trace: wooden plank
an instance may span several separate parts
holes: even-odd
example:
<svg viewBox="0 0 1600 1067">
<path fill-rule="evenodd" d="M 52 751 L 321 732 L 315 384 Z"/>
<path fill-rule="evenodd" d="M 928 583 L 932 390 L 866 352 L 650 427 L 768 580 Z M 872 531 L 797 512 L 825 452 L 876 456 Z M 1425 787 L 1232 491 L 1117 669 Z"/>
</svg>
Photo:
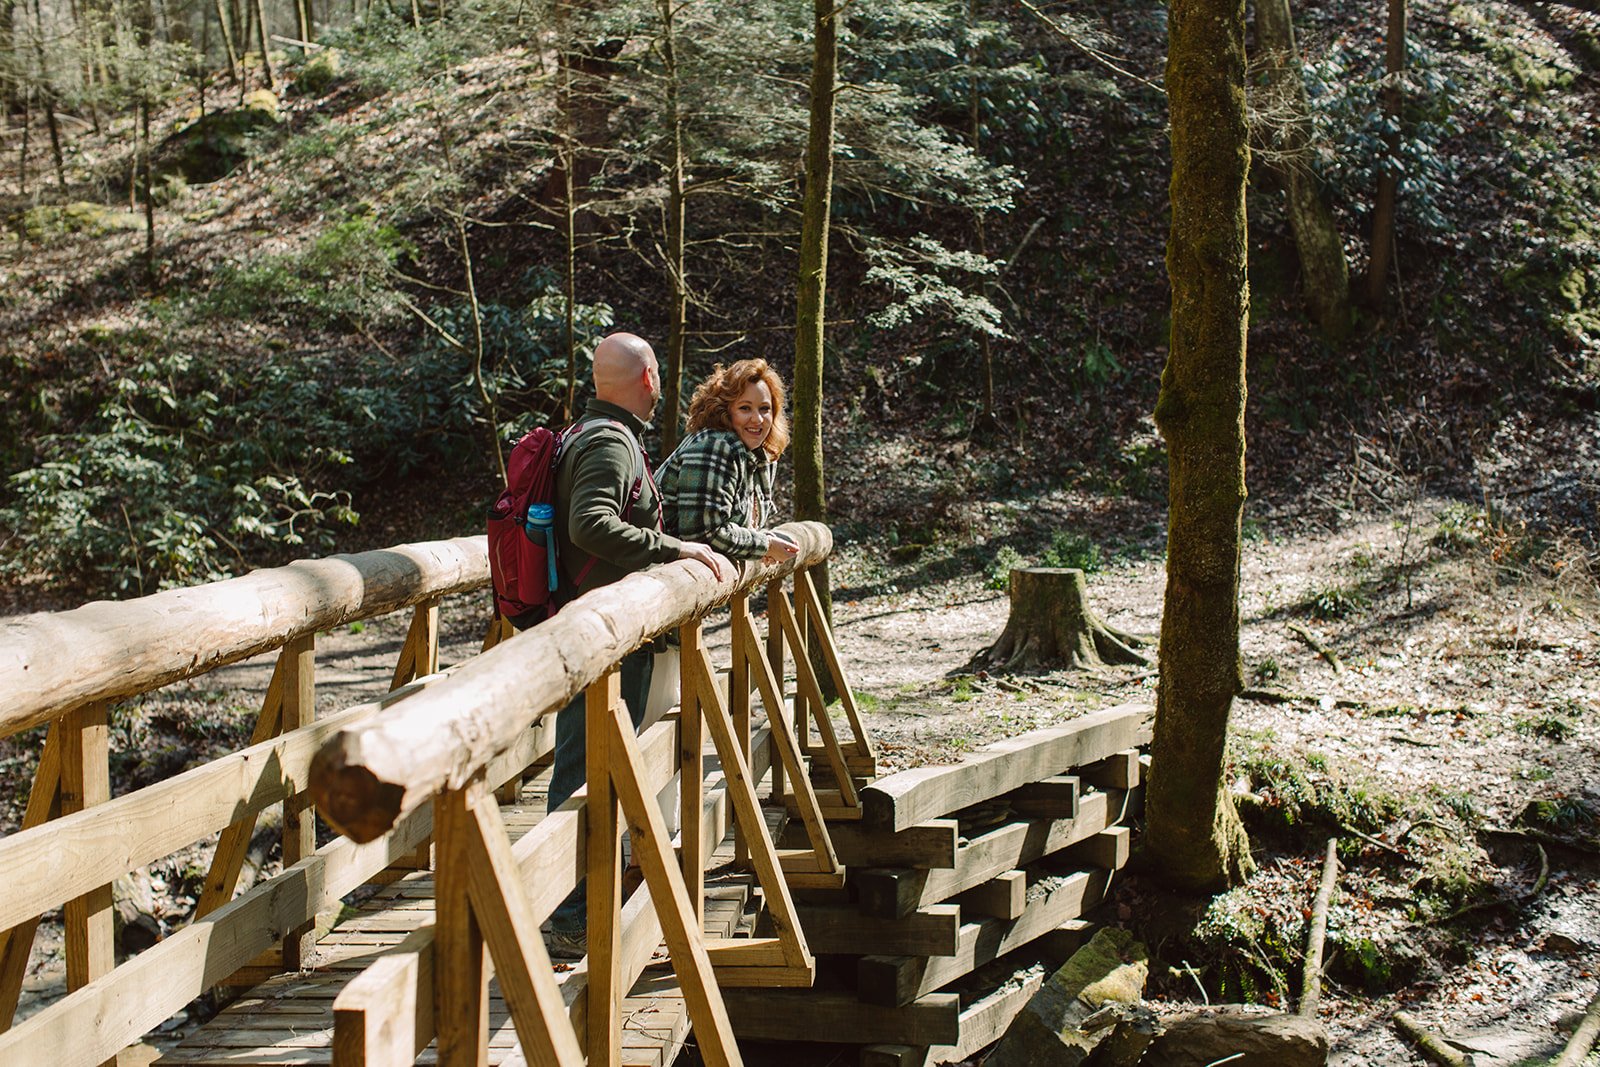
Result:
<svg viewBox="0 0 1600 1067">
<path fill-rule="evenodd" d="M 961 917 L 960 906 L 953 904 L 938 904 L 916 911 L 900 919 L 880 919 L 863 916 L 854 906 L 830 906 L 799 903 L 796 910 L 812 951 L 819 954 L 869 954 L 950 955 L 956 951 Z"/>
<path fill-rule="evenodd" d="M 109 738 L 109 719 L 107 703 L 98 700 L 65 715 L 61 721 L 60 809 L 66 815 L 78 813 L 94 814 L 92 810 L 110 801 Z M 89 887 L 83 894 L 65 901 L 64 931 L 68 990 L 79 990 L 112 971 L 115 966 L 115 952 L 111 886 L 109 881 Z M 33 832 L 48 835 L 51 826 L 42 825 Z M 17 872 L 20 868 L 0 868 Z"/>
<path fill-rule="evenodd" d="M 622 807 L 626 813 L 634 841 L 693 1024 L 701 1055 L 709 1067 L 730 1067 L 741 1062 L 721 992 L 716 985 L 697 919 L 689 906 L 686 888 L 673 858 L 655 795 L 646 793 L 640 778 L 640 759 L 637 744 L 623 708 L 613 708 L 608 745 L 612 758 L 609 771 Z M 591 986 L 591 1018 L 587 1029 L 592 1035 L 597 1028 L 593 1015 L 597 995 Z"/>
<path fill-rule="evenodd" d="M 481 535 L 298 562 L 200 586 L 170 590 L 128 601 L 98 601 L 66 612 L 29 614 L 0 623 L 0 691 L 7 695 L 0 713 L 0 737 L 40 724 L 87 702 L 133 696 L 282 646 L 288 639 L 405 608 L 425 599 L 484 588 L 489 578 L 485 542 Z"/>
<path fill-rule="evenodd" d="M 638 777 L 640 793 L 655 811 L 655 795 L 643 783 L 643 756 L 616 743 L 617 724 L 628 715 L 621 701 L 619 672 L 613 669 L 587 687 L 585 700 L 587 789 L 585 863 L 587 887 L 588 997 L 584 1047 L 588 1062 L 596 1067 L 617 1067 L 620 1063 L 621 1002 L 626 993 L 621 981 L 620 958 L 622 865 L 619 817 L 619 790 L 612 784 L 622 762 L 627 761 L 630 780 Z M 631 721 L 625 731 L 632 737 Z M 694 769 L 700 770 L 697 753 Z"/>
<path fill-rule="evenodd" d="M 30 917 L 0 935 L 0 1034 L 12 1026 L 38 925 L 38 917 Z M 22 831 L 40 825 L 59 815 L 62 748 L 60 723 L 52 723 L 44 741 L 20 827 Z"/>
<path fill-rule="evenodd" d="M 989 917 L 1004 920 L 1011 920 L 1021 917 L 1026 906 L 1027 884 L 1026 873 L 1018 868 L 1003 873 L 995 878 L 960 894 L 955 898 L 965 915 Z"/>
<path fill-rule="evenodd" d="M 852 752 L 868 764 L 870 774 L 875 772 L 876 752 L 869 734 L 864 728 L 853 692 L 843 671 L 842 661 L 819 597 L 808 570 L 798 570 L 795 575 L 796 598 L 803 603 L 803 611 L 810 617 L 809 631 L 817 635 L 823 660 L 830 674 L 854 734 Z"/>
<path fill-rule="evenodd" d="M 1131 853 L 1131 830 L 1123 825 L 1104 830 L 1085 841 L 1073 846 L 1073 858 L 1107 869 L 1119 869 L 1126 865 Z"/>
<path fill-rule="evenodd" d="M 1078 773 L 1084 784 L 1103 790 L 1128 790 L 1138 787 L 1141 782 L 1141 751 L 1131 748 L 1078 768 Z"/>
<path fill-rule="evenodd" d="M 798 555 L 782 563 L 724 569 L 724 578 L 712 579 L 701 565 L 688 559 L 653 567 L 584 594 L 551 619 L 462 664 L 444 684 L 442 696 L 431 687 L 388 713 L 337 735 L 318 761 L 311 782 L 321 816 L 357 841 L 380 837 L 400 815 L 430 798 L 439 788 L 471 776 L 534 722 L 557 709 L 650 637 L 697 617 L 735 593 L 826 556 L 832 549 L 832 533 L 820 523 L 789 523 L 781 529 L 799 545 Z"/>
<path fill-rule="evenodd" d="M 295 638 L 286 645 L 282 657 L 284 675 L 281 710 L 282 732 L 288 733 L 311 725 L 315 720 L 315 632 Z M 297 793 L 283 800 L 282 833 L 283 866 L 290 867 L 316 852 L 315 814 L 305 793 Z M 308 922 L 287 932 L 282 947 L 282 964 L 285 970 L 300 970 L 303 961 L 315 948 L 314 922 Z"/>
<path fill-rule="evenodd" d="M 1133 703 L 1102 710 L 1062 726 L 1039 729 L 996 743 L 953 766 L 912 769 L 880 779 L 861 791 L 865 823 L 875 830 L 900 830 L 1001 795 L 1022 786 L 1150 741 L 1153 711 L 1147 703 Z"/>
<path fill-rule="evenodd" d="M 310 726 L 217 759 L 153 785 L 114 798 L 92 811 L 83 811 L 0 839 L 0 870 L 28 870 L 30 878 L 12 881 L 0 896 L 0 927 L 10 926 L 58 906 L 65 899 L 110 882 L 224 828 L 247 813 L 262 810 L 305 785 L 315 753 L 344 726 L 372 716 L 441 679 L 435 675 L 381 699 L 359 704 Z"/>
<path fill-rule="evenodd" d="M 889 1006 L 907 1003 L 945 985 L 1057 928 L 1063 922 L 1078 917 L 1103 899 L 1113 874 L 1107 871 L 1079 872 L 1062 879 L 1047 891 L 1036 893 L 1022 916 L 1016 920 L 986 919 L 962 924 L 957 953 L 942 957 L 900 956 L 866 956 L 857 962 L 857 992 L 864 1002 Z"/>
<path fill-rule="evenodd" d="M 755 679 L 771 724 L 774 750 L 778 757 L 775 763 L 785 771 L 793 785 L 788 798 L 801 818 L 806 840 L 816 861 L 815 871 L 830 875 L 841 869 L 833 848 L 831 835 L 801 756 L 799 745 L 783 712 L 781 689 L 760 648 L 755 631 L 747 617 L 742 626 L 735 627 L 732 637 L 735 648 L 741 651 L 746 663 L 754 665 Z"/>
<path fill-rule="evenodd" d="M 879 1042 L 929 1045 L 952 1044 L 960 1039 L 960 1005 L 956 994 L 934 993 L 901 1008 L 886 1008 L 861 1002 L 852 993 L 835 991 L 730 989 L 724 994 L 736 1034 L 747 1039 L 808 1042 L 848 1036 L 852 1042 L 872 1043 Z"/>
<path fill-rule="evenodd" d="M 467 800 L 471 821 L 468 838 L 469 885 L 474 913 L 483 929 L 485 941 L 494 960 L 502 996 L 513 1019 L 523 1054 L 535 1067 L 584 1067 L 584 1053 L 570 1023 L 534 912 L 523 883 L 495 800 L 480 784 L 469 786 Z"/>
<path fill-rule="evenodd" d="M 1048 977 L 1042 968 L 1033 968 L 1015 976 L 988 995 L 972 1003 L 960 1012 L 960 1040 L 951 1045 L 932 1047 L 929 1051 L 927 1062 L 933 1064 L 956 1063 L 969 1059 L 980 1050 L 1001 1038 L 1012 1021 L 1027 1005 Z"/>
<path fill-rule="evenodd" d="M 390 838 L 362 845 L 343 839 L 326 844 L 314 855 L 125 962 L 121 967 L 48 1006 L 0 1036 L 0 1062 L 45 1062 L 54 1067 L 85 1067 L 103 1062 L 276 943 L 287 931 L 332 905 L 432 832 L 431 804 L 407 819 Z"/>
<path fill-rule="evenodd" d="M 233 897 L 257 820 L 256 811 L 251 811 L 224 829 L 215 850 L 196 906 L 195 919 L 209 914 Z M 293 654 L 287 645 L 275 661 L 273 673 L 250 739 L 249 747 L 261 745 L 282 732 L 282 703 L 287 661 Z"/>
<path fill-rule="evenodd" d="M 757 880 L 765 893 L 769 920 L 784 950 L 785 966 L 805 973 L 807 986 L 814 975 L 814 961 L 806 946 L 805 938 L 794 912 L 794 905 L 755 793 L 755 781 L 734 736 L 732 723 L 715 679 L 714 668 L 703 646 L 697 646 L 694 659 L 698 692 L 705 703 L 703 709 L 722 769 L 736 821 L 743 826 Z M 723 985 L 732 984 L 732 976 L 724 975 L 719 978 Z M 686 647 L 684 660 L 690 659 Z"/>
<path fill-rule="evenodd" d="M 897 832 L 873 831 L 858 823 L 836 822 L 826 826 L 838 860 L 849 867 L 886 866 L 931 868 L 951 868 L 955 866 L 960 837 L 958 821 L 940 818 Z M 796 829 L 792 828 L 781 839 L 782 844 L 799 844 L 795 837 Z"/>
<path fill-rule="evenodd" d="M 423 964 L 417 953 L 401 953 L 380 958 L 348 984 L 334 1003 L 333 1060 L 349 1067 L 408 1067 L 415 1062 L 419 1024 L 419 985 L 424 984 L 419 969 Z M 432 1032 L 432 997 L 426 998 L 428 1041 Z M 425 985 L 431 989 L 431 974 Z M 432 952 L 427 961 L 431 970 Z"/>
<path fill-rule="evenodd" d="M 863 914 L 886 918 L 901 917 L 916 909 L 942 901 L 1006 872 L 1095 836 L 1110 825 L 1114 813 L 1120 814 L 1129 793 L 1090 793 L 1081 798 L 1078 818 L 1067 820 L 1033 820 L 1009 823 L 971 839 L 958 851 L 956 867 L 944 871 L 907 868 L 850 870 Z"/>
<path fill-rule="evenodd" d="M 1080 791 L 1080 778 L 1075 775 L 1054 775 L 1036 782 L 1029 783 L 1007 794 L 1009 805 L 1017 814 L 1032 818 L 1076 818 Z"/>
<path fill-rule="evenodd" d="M 797 652 L 795 657 L 797 685 L 797 706 L 809 706 L 821 737 L 822 751 L 835 777 L 842 807 L 853 808 L 859 806 L 859 798 L 844 758 L 845 753 L 832 724 L 809 655 Z M 806 649 L 805 637 L 787 598 L 780 589 L 776 600 L 769 600 L 769 612 L 783 629 L 792 647 Z M 798 721 L 796 734 L 802 750 L 808 749 L 810 724 Z"/>
</svg>

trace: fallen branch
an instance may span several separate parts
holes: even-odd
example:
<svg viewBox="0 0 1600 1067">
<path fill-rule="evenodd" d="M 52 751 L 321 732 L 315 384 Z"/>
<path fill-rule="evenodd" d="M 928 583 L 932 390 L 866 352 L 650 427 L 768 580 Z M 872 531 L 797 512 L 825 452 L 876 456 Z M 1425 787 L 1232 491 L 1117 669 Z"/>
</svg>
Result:
<svg viewBox="0 0 1600 1067">
<path fill-rule="evenodd" d="M 1391 1019 L 1396 1027 L 1416 1045 L 1425 1058 L 1442 1067 L 1468 1067 L 1469 1061 L 1465 1055 L 1447 1044 L 1443 1037 L 1427 1029 L 1406 1011 L 1397 1011 Z"/>
<path fill-rule="evenodd" d="M 1298 636 L 1310 647 L 1329 663 L 1336 674 L 1342 673 L 1344 668 L 1339 656 L 1324 645 L 1303 625 L 1296 623 L 1289 623 L 1287 628 Z"/>
<path fill-rule="evenodd" d="M 1587 1057 L 1600 1037 L 1600 992 L 1597 992 L 1589 1004 L 1584 1018 L 1552 1067 L 1579 1067 Z"/>
<path fill-rule="evenodd" d="M 1409 854 L 1402 848 L 1388 843 L 1346 824 L 1340 823 L 1340 829 L 1355 836 L 1368 843 L 1402 858 L 1408 858 Z"/>
<path fill-rule="evenodd" d="M 1303 976 L 1299 1015 L 1307 1017 L 1315 1017 L 1321 992 L 1321 973 L 1328 912 L 1336 881 L 1337 867 L 1337 838 L 1329 838 L 1319 888 L 1313 904 L 1310 932 Z"/>
</svg>

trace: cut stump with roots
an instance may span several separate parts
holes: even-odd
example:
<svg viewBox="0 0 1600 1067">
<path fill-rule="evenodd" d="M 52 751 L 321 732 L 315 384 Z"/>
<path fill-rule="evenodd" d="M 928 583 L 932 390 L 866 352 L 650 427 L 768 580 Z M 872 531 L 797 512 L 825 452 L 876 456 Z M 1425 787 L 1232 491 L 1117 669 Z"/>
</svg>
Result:
<svg viewBox="0 0 1600 1067">
<path fill-rule="evenodd" d="M 1137 650 L 1148 645 L 1145 639 L 1110 628 L 1090 606 L 1084 572 L 1075 568 L 1032 567 L 1010 571 L 1010 612 L 1005 631 L 983 656 L 989 667 L 1006 669 L 1061 668 L 1081 669 L 1113 665 L 1149 665 L 1149 660 Z"/>
</svg>

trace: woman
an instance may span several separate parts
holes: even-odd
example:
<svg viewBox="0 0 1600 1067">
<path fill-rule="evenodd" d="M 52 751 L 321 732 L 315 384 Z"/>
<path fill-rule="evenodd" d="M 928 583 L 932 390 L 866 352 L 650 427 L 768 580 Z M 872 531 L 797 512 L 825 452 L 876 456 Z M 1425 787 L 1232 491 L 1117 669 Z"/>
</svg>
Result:
<svg viewBox="0 0 1600 1067">
<path fill-rule="evenodd" d="M 779 561 L 795 556 L 797 545 L 765 527 L 773 520 L 772 487 L 776 462 L 789 443 L 789 427 L 783 408 L 785 387 L 775 371 L 762 359 L 745 359 L 726 367 L 719 365 L 694 393 L 689 406 L 687 436 L 658 473 L 666 530 L 682 539 L 707 543 L 729 558 Z"/>
</svg>

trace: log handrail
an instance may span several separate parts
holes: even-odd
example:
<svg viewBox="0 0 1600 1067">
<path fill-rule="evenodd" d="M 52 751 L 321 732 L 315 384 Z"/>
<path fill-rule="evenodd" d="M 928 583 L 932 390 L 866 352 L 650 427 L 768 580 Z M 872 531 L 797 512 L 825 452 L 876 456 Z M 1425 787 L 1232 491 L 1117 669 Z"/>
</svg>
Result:
<svg viewBox="0 0 1600 1067">
<path fill-rule="evenodd" d="M 380 720 L 340 731 L 320 752 L 312 766 L 310 791 L 321 815 L 354 840 L 364 842 L 382 835 L 407 813 L 444 789 L 459 789 L 532 723 L 563 706 L 624 656 L 654 636 L 698 617 L 736 595 L 826 559 L 832 550 L 832 532 L 820 523 L 802 522 L 781 528 L 800 546 L 797 556 L 780 564 L 755 563 L 714 582 L 700 562 L 681 561 L 640 572 L 580 597 L 553 619 L 500 644 L 461 667 L 451 678 L 414 696 Z"/>
<path fill-rule="evenodd" d="M 291 639 L 348 622 L 378 616 L 444 596 L 482 588 L 489 581 L 485 538 L 477 536 L 407 545 L 293 563 L 206 585 L 170 590 L 129 601 L 98 601 L 64 612 L 31 614 L 0 623 L 0 737 L 44 723 L 88 702 L 126 698 L 279 647 Z"/>
</svg>

